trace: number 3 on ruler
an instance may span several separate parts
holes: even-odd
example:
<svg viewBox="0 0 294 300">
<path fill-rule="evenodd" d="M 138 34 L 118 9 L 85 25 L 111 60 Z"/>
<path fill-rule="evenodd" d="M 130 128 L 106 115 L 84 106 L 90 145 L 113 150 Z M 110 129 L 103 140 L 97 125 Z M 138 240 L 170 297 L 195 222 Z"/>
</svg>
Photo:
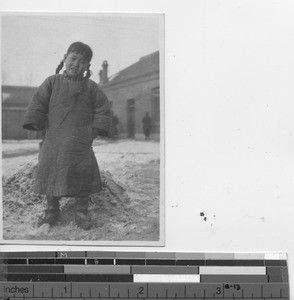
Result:
<svg viewBox="0 0 294 300">
<path fill-rule="evenodd" d="M 219 295 L 222 293 L 222 288 L 221 287 L 217 287 L 216 290 L 216 294 Z"/>
</svg>

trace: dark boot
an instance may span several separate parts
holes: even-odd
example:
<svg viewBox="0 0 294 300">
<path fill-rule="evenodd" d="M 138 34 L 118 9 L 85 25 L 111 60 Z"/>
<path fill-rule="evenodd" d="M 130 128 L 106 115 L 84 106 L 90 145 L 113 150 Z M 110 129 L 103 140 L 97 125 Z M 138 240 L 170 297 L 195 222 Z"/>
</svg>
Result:
<svg viewBox="0 0 294 300">
<path fill-rule="evenodd" d="M 79 197 L 81 198 L 76 198 L 75 209 L 75 219 L 77 226 L 85 230 L 89 230 L 93 225 L 88 209 L 90 198 L 88 197 Z"/>
<path fill-rule="evenodd" d="M 41 219 L 39 221 L 39 226 L 43 225 L 44 224 L 48 224 L 52 226 L 52 225 L 56 224 L 57 221 L 59 216 L 59 203 L 60 197 L 48 196 L 47 197 L 47 207 L 45 211 L 45 216 Z"/>
</svg>

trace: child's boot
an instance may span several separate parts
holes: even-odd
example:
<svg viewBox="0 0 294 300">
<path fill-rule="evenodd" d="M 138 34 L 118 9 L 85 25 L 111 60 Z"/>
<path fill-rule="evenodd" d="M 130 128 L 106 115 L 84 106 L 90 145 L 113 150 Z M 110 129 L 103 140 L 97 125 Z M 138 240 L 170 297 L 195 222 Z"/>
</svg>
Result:
<svg viewBox="0 0 294 300">
<path fill-rule="evenodd" d="M 88 197 L 82 197 L 80 198 L 76 198 L 75 209 L 75 219 L 77 226 L 85 230 L 89 230 L 93 225 L 88 209 L 90 198 Z"/>
<path fill-rule="evenodd" d="M 59 203 L 60 197 L 48 196 L 47 197 L 47 207 L 45 211 L 45 214 L 44 218 L 40 220 L 39 225 L 46 224 L 44 223 L 51 225 L 51 226 L 55 224 L 56 224 L 57 221 L 59 216 Z"/>
</svg>

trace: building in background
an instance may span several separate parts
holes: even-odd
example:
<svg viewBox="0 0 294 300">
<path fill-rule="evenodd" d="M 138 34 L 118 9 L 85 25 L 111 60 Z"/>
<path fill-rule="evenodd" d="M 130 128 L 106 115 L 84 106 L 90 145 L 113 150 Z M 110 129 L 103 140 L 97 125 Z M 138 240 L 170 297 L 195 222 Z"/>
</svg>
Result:
<svg viewBox="0 0 294 300">
<path fill-rule="evenodd" d="M 2 135 L 2 139 L 17 139 L 15 140 L 24 139 L 35 139 L 40 137 L 39 132 L 28 131 L 22 128 L 23 121 L 23 117 L 26 111 L 28 105 L 33 96 L 37 89 L 36 87 L 18 86 L 11 86 L 4 85 L 2 88 Z"/>
<path fill-rule="evenodd" d="M 159 51 L 149 55 L 142 57 L 139 61 L 124 69 L 112 76 L 108 77 L 108 62 L 104 60 L 100 74 L 100 80 L 99 84 L 111 102 L 113 112 L 119 121 L 118 126 L 118 135 L 123 138 L 128 137 L 128 138 L 143 137 L 143 125 L 142 120 L 147 111 L 152 119 L 151 139 L 159 139 L 160 131 L 160 102 L 159 55 Z M 40 138 L 42 133 L 24 130 L 22 126 L 24 114 L 31 99 L 37 88 L 36 87 L 14 86 L 2 86 L 2 139 L 34 139 Z"/>
<path fill-rule="evenodd" d="M 158 51 L 143 57 L 137 62 L 115 74 L 108 78 L 108 62 L 104 61 L 102 65 L 102 69 L 99 74 L 100 76 L 100 80 L 99 85 L 105 93 L 112 104 L 113 113 L 119 118 L 119 124 L 118 129 L 121 137 L 135 138 L 136 137 L 143 137 L 143 125 L 142 120 L 147 111 L 152 119 L 151 138 L 159 139 L 160 133 L 160 72 L 159 53 Z"/>
</svg>

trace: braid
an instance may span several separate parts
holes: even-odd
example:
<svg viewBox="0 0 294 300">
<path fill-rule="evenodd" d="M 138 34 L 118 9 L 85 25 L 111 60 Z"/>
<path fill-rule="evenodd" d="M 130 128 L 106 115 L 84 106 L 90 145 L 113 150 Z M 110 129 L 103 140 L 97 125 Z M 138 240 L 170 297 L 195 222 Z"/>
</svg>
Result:
<svg viewBox="0 0 294 300">
<path fill-rule="evenodd" d="M 59 74 L 59 71 L 63 68 L 64 64 L 63 59 L 57 67 L 56 70 L 56 74 Z"/>
<path fill-rule="evenodd" d="M 87 68 L 87 72 L 85 78 L 86 79 L 87 79 L 91 77 L 92 73 L 89 68 L 88 70 Z"/>
</svg>

